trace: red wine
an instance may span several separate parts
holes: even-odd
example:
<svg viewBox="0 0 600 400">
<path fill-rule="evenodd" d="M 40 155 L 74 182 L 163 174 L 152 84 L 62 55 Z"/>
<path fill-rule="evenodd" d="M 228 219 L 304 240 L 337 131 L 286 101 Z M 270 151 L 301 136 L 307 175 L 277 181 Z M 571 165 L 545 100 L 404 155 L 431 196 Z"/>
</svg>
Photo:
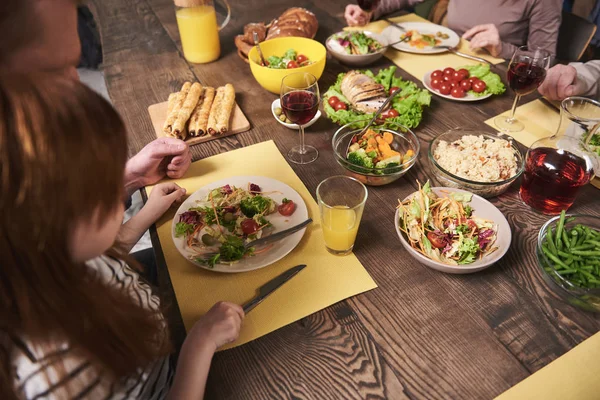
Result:
<svg viewBox="0 0 600 400">
<path fill-rule="evenodd" d="M 522 200 L 527 204 L 545 214 L 555 215 L 569 208 L 574 202 L 578 189 L 589 182 L 592 173 L 584 159 L 566 151 L 560 151 L 546 147 L 541 147 L 530 151 L 527 158 L 520 193 Z"/>
<path fill-rule="evenodd" d="M 529 94 L 539 87 L 544 80 L 546 75 L 546 70 L 539 66 L 520 62 L 511 64 L 507 73 L 509 85 L 517 94 L 522 95 Z"/>
<path fill-rule="evenodd" d="M 282 99 L 282 109 L 289 120 L 296 124 L 303 125 L 309 122 L 315 115 L 318 109 L 319 101 L 318 97 L 312 92 L 303 90 L 299 90 L 297 91 L 292 91 L 285 94 Z"/>
<path fill-rule="evenodd" d="M 362 10 L 367 11 L 372 11 L 377 8 L 377 6 L 379 2 L 379 0 L 358 0 L 358 4 Z"/>
</svg>

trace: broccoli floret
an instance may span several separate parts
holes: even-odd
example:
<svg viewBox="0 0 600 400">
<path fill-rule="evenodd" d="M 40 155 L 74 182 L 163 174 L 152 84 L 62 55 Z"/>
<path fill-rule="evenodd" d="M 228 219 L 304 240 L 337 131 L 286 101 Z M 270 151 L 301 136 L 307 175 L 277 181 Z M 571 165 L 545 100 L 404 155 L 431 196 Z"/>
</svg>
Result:
<svg viewBox="0 0 600 400">
<path fill-rule="evenodd" d="M 363 148 L 359 149 L 359 150 L 349 153 L 347 159 L 350 163 L 360 167 L 369 168 L 373 168 L 374 166 L 372 160 Z"/>
<path fill-rule="evenodd" d="M 375 165 L 376 170 L 377 169 L 386 169 L 385 173 L 393 173 L 401 171 L 402 167 L 400 166 L 401 160 L 400 155 L 396 155 L 380 161 Z M 396 167 L 398 168 L 393 168 Z"/>
<path fill-rule="evenodd" d="M 274 211 L 275 207 L 274 203 L 271 199 L 258 195 L 242 199 L 240 203 L 240 209 L 245 216 L 249 218 L 253 217 L 257 214 L 268 214 Z"/>
</svg>

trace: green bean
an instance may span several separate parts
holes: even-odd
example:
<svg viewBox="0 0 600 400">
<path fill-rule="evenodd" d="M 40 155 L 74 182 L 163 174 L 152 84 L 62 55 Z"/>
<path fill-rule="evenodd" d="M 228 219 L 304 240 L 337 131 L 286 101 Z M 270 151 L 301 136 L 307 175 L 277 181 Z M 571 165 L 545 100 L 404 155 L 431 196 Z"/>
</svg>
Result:
<svg viewBox="0 0 600 400">
<path fill-rule="evenodd" d="M 588 245 L 595 245 L 596 247 L 600 247 L 600 241 L 592 240 L 587 240 L 586 243 Z"/>
<path fill-rule="evenodd" d="M 571 250 L 587 250 L 594 249 L 596 246 L 592 244 L 582 244 L 584 245 L 573 247 L 572 246 Z"/>
<path fill-rule="evenodd" d="M 543 250 L 547 257 L 551 259 L 553 261 L 558 265 L 564 268 L 568 269 L 568 266 L 565 264 L 557 257 L 548 251 L 547 249 L 543 249 Z"/>
<path fill-rule="evenodd" d="M 600 256 L 600 250 L 596 251 L 584 250 L 571 250 L 572 253 L 577 255 L 588 256 Z"/>
<path fill-rule="evenodd" d="M 562 233 L 562 239 L 565 246 L 568 250 L 571 246 L 571 243 L 565 230 L 563 230 Z"/>
<path fill-rule="evenodd" d="M 556 232 L 556 245 L 557 249 L 560 249 L 559 243 L 562 237 L 562 232 L 564 227 L 565 215 L 565 210 L 562 210 L 560 216 Z"/>
<path fill-rule="evenodd" d="M 572 274 L 577 272 L 577 270 L 573 269 L 562 269 L 564 270 L 556 271 L 561 275 L 568 274 Z"/>
<path fill-rule="evenodd" d="M 578 232 L 574 230 L 572 230 L 571 233 L 571 239 L 570 246 L 568 247 L 572 248 L 576 246 L 578 238 Z"/>
<path fill-rule="evenodd" d="M 554 254 L 557 254 L 557 249 L 555 245 L 553 236 L 552 231 L 552 229 L 549 229 L 546 238 L 546 242 L 548 245 L 549 250 Z"/>
</svg>

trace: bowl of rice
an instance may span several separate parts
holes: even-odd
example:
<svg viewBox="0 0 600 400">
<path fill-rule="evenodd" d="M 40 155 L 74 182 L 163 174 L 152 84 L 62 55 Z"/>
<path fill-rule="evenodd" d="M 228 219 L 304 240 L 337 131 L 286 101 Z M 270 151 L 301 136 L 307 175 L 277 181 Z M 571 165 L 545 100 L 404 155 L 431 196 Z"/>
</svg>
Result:
<svg viewBox="0 0 600 400">
<path fill-rule="evenodd" d="M 480 131 L 469 131 L 456 129 L 445 132 L 434 139 L 430 144 L 428 154 L 429 160 L 433 166 L 432 170 L 438 181 L 445 186 L 464 189 L 485 198 L 495 197 L 505 192 L 508 188 L 523 172 L 525 165 L 523 156 L 511 137 L 488 133 Z"/>
</svg>

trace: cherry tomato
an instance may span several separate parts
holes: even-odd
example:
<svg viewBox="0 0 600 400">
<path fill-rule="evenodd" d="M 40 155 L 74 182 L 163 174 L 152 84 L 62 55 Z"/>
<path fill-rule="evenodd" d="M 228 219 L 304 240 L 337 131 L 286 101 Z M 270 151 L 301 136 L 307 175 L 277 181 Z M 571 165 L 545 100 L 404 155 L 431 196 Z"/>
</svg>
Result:
<svg viewBox="0 0 600 400">
<path fill-rule="evenodd" d="M 292 60 L 288 62 L 286 68 L 289 69 L 298 68 L 299 66 L 297 62 L 293 60 Z"/>
<path fill-rule="evenodd" d="M 450 94 L 451 90 L 451 86 L 450 85 L 448 82 L 445 82 L 440 85 L 439 92 L 444 95 L 446 95 Z"/>
<path fill-rule="evenodd" d="M 240 226 L 244 234 L 249 235 L 253 234 L 258 231 L 259 227 L 258 223 L 252 219 L 246 219 L 241 222 Z"/>
<path fill-rule="evenodd" d="M 335 107 L 335 104 L 339 103 L 340 101 L 338 97 L 336 96 L 332 96 L 328 98 L 328 103 L 331 107 Z"/>
<path fill-rule="evenodd" d="M 462 79 L 462 74 L 460 72 L 455 70 L 452 74 L 451 76 L 451 80 L 455 82 L 460 82 L 463 78 Z"/>
<path fill-rule="evenodd" d="M 436 78 L 440 78 L 444 76 L 443 71 L 439 70 L 436 70 L 432 72 L 430 76 L 432 78 L 430 79 Z"/>
<path fill-rule="evenodd" d="M 334 111 L 343 110 L 347 110 L 347 105 L 344 103 L 340 101 L 339 102 L 335 104 L 333 108 L 336 110 Z"/>
<path fill-rule="evenodd" d="M 472 85 L 468 79 L 465 79 L 460 82 L 460 86 L 464 91 L 468 91 L 471 90 Z"/>
<path fill-rule="evenodd" d="M 427 232 L 427 237 L 431 243 L 431 245 L 435 248 L 439 248 L 437 249 L 444 248 L 446 245 L 445 239 L 444 235 L 440 235 L 433 232 Z"/>
<path fill-rule="evenodd" d="M 389 91 L 389 93 L 390 95 L 397 91 L 398 89 L 399 91 L 399 87 L 393 86 L 395 87 L 391 87 Z"/>
<path fill-rule="evenodd" d="M 454 74 L 455 70 L 454 68 L 448 67 L 444 69 L 443 72 L 444 77 L 448 76 L 450 78 Z"/>
<path fill-rule="evenodd" d="M 468 70 L 463 68 L 462 68 L 457 71 L 458 72 L 461 74 L 461 80 L 463 80 L 469 78 L 470 74 Z"/>
<path fill-rule="evenodd" d="M 468 78 L 468 81 L 472 84 L 477 81 L 479 81 L 479 78 L 475 77 L 472 77 Z"/>
<path fill-rule="evenodd" d="M 451 90 L 455 88 L 461 87 L 460 86 L 459 82 L 453 81 L 449 82 L 448 82 L 451 88 Z"/>
<path fill-rule="evenodd" d="M 476 92 L 476 93 L 480 93 L 484 91 L 487 87 L 486 83 L 480 80 L 476 80 L 472 85 L 472 90 Z"/>
<path fill-rule="evenodd" d="M 301 64 L 308 60 L 308 58 L 304 55 L 302 54 L 298 54 L 296 58 L 296 62 L 299 64 Z"/>
<path fill-rule="evenodd" d="M 432 78 L 430 82 L 430 86 L 434 89 L 439 90 L 440 85 L 444 82 L 443 79 L 444 78 Z"/>
<path fill-rule="evenodd" d="M 286 216 L 291 216 L 294 212 L 296 208 L 296 204 L 291 200 L 286 200 L 288 201 L 283 203 L 278 206 L 278 211 L 281 215 Z"/>
<path fill-rule="evenodd" d="M 389 118 L 393 118 L 399 116 L 399 112 L 396 110 L 392 108 L 388 109 L 383 115 L 385 119 Z"/>
<path fill-rule="evenodd" d="M 448 83 L 452 81 L 452 77 L 450 76 L 444 76 L 443 79 L 443 81 Z"/>
<path fill-rule="evenodd" d="M 465 91 L 460 87 L 456 87 L 452 89 L 451 92 L 452 97 L 459 98 L 461 98 L 465 96 Z"/>
</svg>

